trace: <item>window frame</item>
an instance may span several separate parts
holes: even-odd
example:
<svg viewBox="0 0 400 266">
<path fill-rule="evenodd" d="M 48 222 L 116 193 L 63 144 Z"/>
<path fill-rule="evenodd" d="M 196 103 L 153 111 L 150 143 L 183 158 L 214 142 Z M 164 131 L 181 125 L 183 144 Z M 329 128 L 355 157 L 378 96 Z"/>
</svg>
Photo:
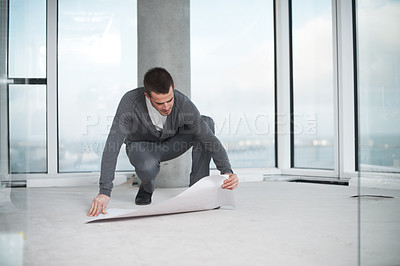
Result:
<svg viewBox="0 0 400 266">
<path fill-rule="evenodd" d="M 346 25 L 353 25 L 352 11 L 353 9 L 351 2 L 342 0 L 332 0 L 333 36 L 333 40 L 334 100 L 334 170 L 293 168 L 293 163 L 293 89 L 292 78 L 291 15 L 291 0 L 284 1 L 278 1 L 276 8 L 278 15 L 277 20 L 278 64 L 278 92 L 277 98 L 278 104 L 278 114 L 283 114 L 277 118 L 277 125 L 283 125 L 278 132 L 278 167 L 283 175 L 305 175 L 313 177 L 328 177 L 346 180 L 357 176 L 355 170 L 356 160 L 355 162 L 356 146 L 354 139 L 356 116 L 354 101 L 355 97 L 353 63 L 353 46 L 354 48 L 352 28 Z M 289 120 L 290 129 L 286 128 Z"/>
</svg>

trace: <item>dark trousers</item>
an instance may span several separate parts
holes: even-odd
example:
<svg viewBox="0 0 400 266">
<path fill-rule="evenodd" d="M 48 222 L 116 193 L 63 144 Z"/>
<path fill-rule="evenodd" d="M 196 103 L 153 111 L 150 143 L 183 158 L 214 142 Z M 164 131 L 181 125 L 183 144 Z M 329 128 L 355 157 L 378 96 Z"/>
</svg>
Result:
<svg viewBox="0 0 400 266">
<path fill-rule="evenodd" d="M 209 167 L 211 158 L 210 153 L 206 150 L 204 145 L 195 139 L 193 134 L 190 131 L 180 130 L 176 135 L 162 142 L 132 142 L 126 146 L 126 151 L 131 164 L 135 167 L 135 171 L 143 186 L 144 190 L 150 193 L 154 192 L 156 181 L 156 177 L 160 170 L 160 162 L 171 160 L 183 154 L 192 147 L 192 166 L 189 185 L 191 186 L 202 178 L 209 175 L 210 171 Z M 207 116 L 202 116 L 203 121 L 209 126 L 213 133 L 215 133 L 215 125 L 213 119 Z"/>
</svg>

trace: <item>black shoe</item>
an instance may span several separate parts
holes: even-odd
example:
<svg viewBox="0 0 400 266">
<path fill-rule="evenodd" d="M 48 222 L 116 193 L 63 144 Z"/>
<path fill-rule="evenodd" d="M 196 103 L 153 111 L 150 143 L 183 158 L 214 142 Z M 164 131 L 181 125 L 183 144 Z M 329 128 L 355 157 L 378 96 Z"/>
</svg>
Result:
<svg viewBox="0 0 400 266">
<path fill-rule="evenodd" d="M 152 193 L 149 193 L 145 191 L 142 185 L 140 185 L 139 190 L 136 196 L 135 201 L 136 205 L 147 205 L 151 203 L 151 201 Z"/>
</svg>

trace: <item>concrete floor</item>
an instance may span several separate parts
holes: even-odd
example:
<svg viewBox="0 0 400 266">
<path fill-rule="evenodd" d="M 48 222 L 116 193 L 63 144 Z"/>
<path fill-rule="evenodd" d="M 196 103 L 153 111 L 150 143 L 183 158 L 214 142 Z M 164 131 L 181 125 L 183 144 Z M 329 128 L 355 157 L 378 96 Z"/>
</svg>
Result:
<svg viewBox="0 0 400 266">
<path fill-rule="evenodd" d="M 89 224 L 84 223 L 90 219 L 86 216 L 92 199 L 97 193 L 97 187 L 24 188 L 0 189 L 0 265 L 217 265 L 358 265 L 358 247 L 361 251 L 361 265 L 400 265 L 400 243 L 399 236 L 400 214 L 399 209 L 400 191 L 364 189 L 363 193 L 395 196 L 391 199 L 371 198 L 361 198 L 361 246 L 358 241 L 358 199 L 350 197 L 357 194 L 357 187 L 283 182 L 243 182 L 235 192 L 237 206 L 235 210 L 221 209 L 201 212 L 171 215 Z M 138 187 L 126 183 L 115 187 L 109 208 L 135 208 L 133 201 Z M 176 195 L 185 189 L 156 189 L 152 202 L 156 203 Z"/>
</svg>

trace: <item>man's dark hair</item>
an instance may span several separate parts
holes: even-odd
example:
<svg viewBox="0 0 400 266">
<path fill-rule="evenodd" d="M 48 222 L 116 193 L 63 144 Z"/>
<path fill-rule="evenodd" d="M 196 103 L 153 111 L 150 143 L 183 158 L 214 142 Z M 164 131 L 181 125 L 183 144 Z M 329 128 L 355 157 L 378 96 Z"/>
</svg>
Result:
<svg viewBox="0 0 400 266">
<path fill-rule="evenodd" d="M 144 84 L 145 90 L 149 97 L 151 97 L 151 92 L 153 92 L 157 94 L 166 94 L 168 93 L 171 86 L 174 90 L 174 83 L 172 77 L 169 72 L 165 69 L 160 67 L 155 67 L 150 69 L 149 69 L 144 76 Z"/>
</svg>

